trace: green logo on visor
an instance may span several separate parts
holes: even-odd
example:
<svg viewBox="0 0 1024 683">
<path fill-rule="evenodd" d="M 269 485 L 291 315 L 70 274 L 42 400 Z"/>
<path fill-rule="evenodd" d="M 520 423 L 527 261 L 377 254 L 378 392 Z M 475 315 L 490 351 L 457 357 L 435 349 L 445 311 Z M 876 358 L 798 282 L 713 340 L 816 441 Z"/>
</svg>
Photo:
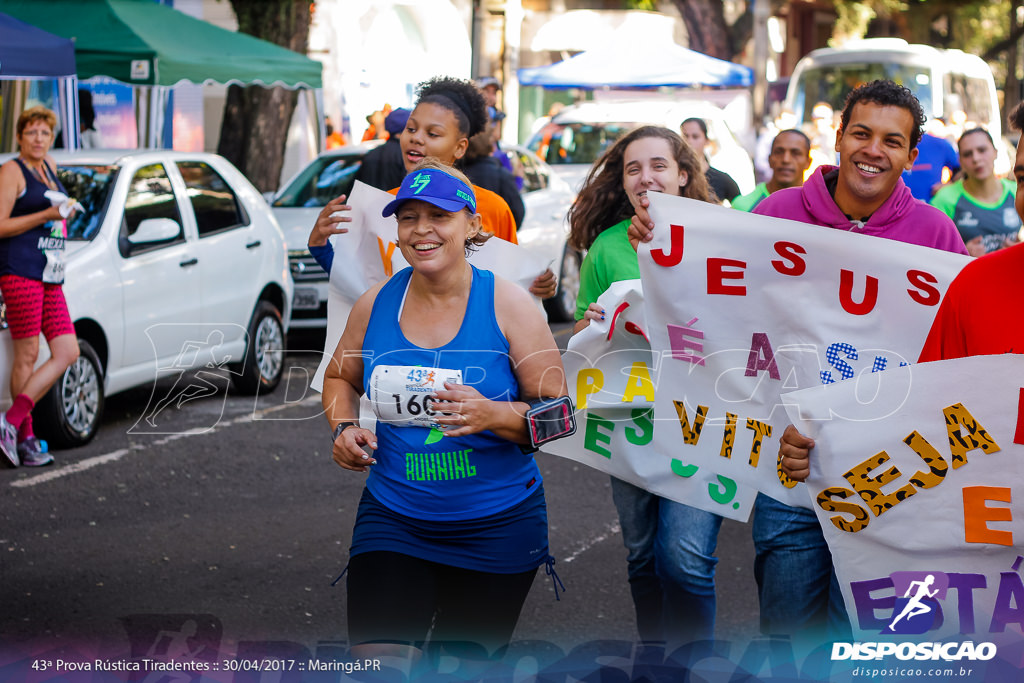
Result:
<svg viewBox="0 0 1024 683">
<path fill-rule="evenodd" d="M 427 186 L 431 179 L 429 175 L 420 172 L 414 179 L 410 187 L 417 195 L 423 191 Z"/>
</svg>

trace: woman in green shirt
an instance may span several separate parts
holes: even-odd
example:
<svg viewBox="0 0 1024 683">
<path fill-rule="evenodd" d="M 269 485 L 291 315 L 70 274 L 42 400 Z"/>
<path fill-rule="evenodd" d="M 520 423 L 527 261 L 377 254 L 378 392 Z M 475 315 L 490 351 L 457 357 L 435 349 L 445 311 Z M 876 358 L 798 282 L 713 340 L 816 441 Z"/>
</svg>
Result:
<svg viewBox="0 0 1024 683">
<path fill-rule="evenodd" d="M 596 304 L 597 299 L 613 282 L 639 278 L 637 256 L 626 235 L 636 201 L 649 190 L 711 202 L 707 181 L 695 152 L 679 135 L 667 128 L 656 126 L 643 126 L 626 134 L 613 144 L 592 167 L 569 213 L 570 232 L 569 241 L 574 248 L 588 252 L 581 266 L 581 280 L 577 303 L 575 333 L 586 326 L 590 320 L 599 318 L 604 314 Z"/>
<path fill-rule="evenodd" d="M 721 517 L 659 496 L 613 477 L 610 482 L 627 552 L 627 568 L 640 638 L 646 642 L 686 643 L 713 638 L 716 606 L 714 576 L 717 560 L 714 556 Z M 636 204 L 649 190 L 709 201 L 709 189 L 697 154 L 676 132 L 658 126 L 645 126 L 629 132 L 610 147 L 591 169 L 569 214 L 571 245 L 588 251 L 582 265 L 574 333 L 583 329 L 592 320 L 604 318 L 605 312 L 595 301 L 613 282 L 640 278 L 637 256 L 626 233 Z"/>
<path fill-rule="evenodd" d="M 931 201 L 932 205 L 944 211 L 955 223 L 971 256 L 979 256 L 1017 243 L 1021 222 L 1014 205 L 1016 187 L 1013 181 L 996 176 L 994 169 L 997 152 L 990 134 L 984 128 L 975 128 L 962 134 L 958 141 L 958 150 L 964 178 L 939 189 Z"/>
</svg>

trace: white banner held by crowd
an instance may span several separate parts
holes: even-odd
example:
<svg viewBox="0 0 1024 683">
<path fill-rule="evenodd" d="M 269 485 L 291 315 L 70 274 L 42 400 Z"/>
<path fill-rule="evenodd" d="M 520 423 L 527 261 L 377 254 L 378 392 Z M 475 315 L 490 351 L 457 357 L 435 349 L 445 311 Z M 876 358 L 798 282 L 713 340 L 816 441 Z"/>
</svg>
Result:
<svg viewBox="0 0 1024 683">
<path fill-rule="evenodd" d="M 650 212 L 656 227 L 653 241 L 640 246 L 640 264 L 651 347 L 664 358 L 657 384 L 655 440 L 662 451 L 674 451 L 683 462 L 711 469 L 745 487 L 754 487 L 790 505 L 808 505 L 808 494 L 783 474 L 777 464 L 778 440 L 788 421 L 779 394 L 915 362 L 944 291 L 969 258 L 925 247 L 736 211 L 694 200 L 652 193 Z M 661 423 L 675 423 L 676 429 L 660 429 Z"/>
<path fill-rule="evenodd" d="M 711 511 L 726 517 L 743 521 L 748 518 L 757 491 L 749 487 L 741 489 L 730 479 L 713 474 L 676 458 L 679 446 L 666 450 L 655 445 L 653 415 L 657 367 L 646 337 L 640 279 L 615 282 L 597 301 L 607 311 L 605 320 L 594 321 L 572 337 L 562 357 L 570 394 L 576 407 L 577 431 L 573 436 L 546 444 L 545 451 L 582 463 L 669 499 Z M 675 430 L 674 425 L 661 423 L 657 428 Z"/>
<path fill-rule="evenodd" d="M 395 197 L 356 180 L 349 200 L 351 222 L 343 225 L 349 232 L 332 237 L 335 254 L 329 281 L 328 320 L 323 359 L 310 385 L 318 391 L 322 390 L 323 375 L 342 335 L 351 309 L 358 298 L 370 288 L 408 265 L 397 246 L 397 224 L 394 216 L 382 217 L 383 208 Z M 492 238 L 467 258 L 474 266 L 491 271 L 528 289 L 535 278 L 545 270 L 546 265 L 541 258 L 524 248 L 501 239 Z"/>
<path fill-rule="evenodd" d="M 800 430 L 815 439 L 807 484 L 832 555 L 856 637 L 865 640 L 898 640 L 912 634 L 922 641 L 938 641 L 947 638 L 1021 644 L 1024 625 L 1024 558 L 1021 551 L 1024 515 L 1024 355 L 1000 355 L 924 363 L 784 395 L 790 417 Z"/>
</svg>

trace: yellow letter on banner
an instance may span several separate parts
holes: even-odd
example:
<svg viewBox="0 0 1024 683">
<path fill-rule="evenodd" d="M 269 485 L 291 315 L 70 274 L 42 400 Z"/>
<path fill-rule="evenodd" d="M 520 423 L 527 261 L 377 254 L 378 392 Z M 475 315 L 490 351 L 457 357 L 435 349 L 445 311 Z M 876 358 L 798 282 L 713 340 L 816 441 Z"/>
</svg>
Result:
<svg viewBox="0 0 1024 683">
<path fill-rule="evenodd" d="M 917 490 L 913 485 L 908 484 L 888 494 L 882 492 L 882 486 L 903 476 L 897 467 L 892 466 L 873 477 L 869 476 L 872 472 L 891 460 L 887 452 L 883 450 L 852 468 L 843 475 L 853 488 L 869 506 L 870 511 L 877 517 L 906 499 L 916 494 Z"/>
<path fill-rule="evenodd" d="M 603 386 L 603 374 L 600 369 L 594 368 L 580 370 L 577 377 L 577 385 L 576 389 L 577 393 L 576 403 L 577 409 L 583 409 L 587 408 L 587 398 L 589 395 L 600 391 Z"/>
<path fill-rule="evenodd" d="M 848 514 L 852 517 L 848 519 L 838 515 L 829 518 L 832 524 L 841 531 L 856 533 L 869 525 L 869 516 L 867 511 L 857 503 L 836 501 L 836 498 L 845 499 L 855 495 L 853 491 L 840 487 L 830 487 L 821 491 L 816 498 L 816 502 L 820 508 L 827 512 L 836 512 Z"/>
<path fill-rule="evenodd" d="M 980 448 L 984 453 L 993 453 L 999 451 L 1000 447 L 970 413 L 962 403 L 956 403 L 943 410 L 945 417 L 951 452 L 953 470 L 967 463 L 967 453 L 972 450 Z"/>
<path fill-rule="evenodd" d="M 653 403 L 655 399 L 655 389 L 646 364 L 642 362 L 637 362 L 632 364 L 622 400 L 623 403 L 630 403 L 635 401 L 637 394 L 649 402 Z"/>
<path fill-rule="evenodd" d="M 682 431 L 685 444 L 695 445 L 698 443 L 708 410 L 707 406 L 698 405 L 692 429 L 690 424 L 685 406 L 683 401 L 673 400 L 675 406 Z M 682 475 L 685 476 L 693 476 L 691 475 Z"/>
</svg>

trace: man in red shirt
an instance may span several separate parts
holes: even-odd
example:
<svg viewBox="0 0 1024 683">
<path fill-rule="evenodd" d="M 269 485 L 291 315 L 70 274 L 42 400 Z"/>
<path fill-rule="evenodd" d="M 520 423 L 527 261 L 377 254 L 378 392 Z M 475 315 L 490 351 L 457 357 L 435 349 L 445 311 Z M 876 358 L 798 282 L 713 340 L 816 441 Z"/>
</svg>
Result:
<svg viewBox="0 0 1024 683">
<path fill-rule="evenodd" d="M 1024 296 L 1024 244 L 1017 245 L 993 252 L 969 263 L 951 283 L 937 313 L 919 358 L 919 362 L 982 355 L 1024 352 L 1024 316 L 1019 315 L 1021 301 Z M 1024 134 L 1018 143 L 1013 173 L 1017 185 L 1015 207 L 1018 215 L 1024 217 Z M 1024 105 L 1018 105 L 1009 116 L 1011 127 L 1024 132 Z"/>
</svg>

